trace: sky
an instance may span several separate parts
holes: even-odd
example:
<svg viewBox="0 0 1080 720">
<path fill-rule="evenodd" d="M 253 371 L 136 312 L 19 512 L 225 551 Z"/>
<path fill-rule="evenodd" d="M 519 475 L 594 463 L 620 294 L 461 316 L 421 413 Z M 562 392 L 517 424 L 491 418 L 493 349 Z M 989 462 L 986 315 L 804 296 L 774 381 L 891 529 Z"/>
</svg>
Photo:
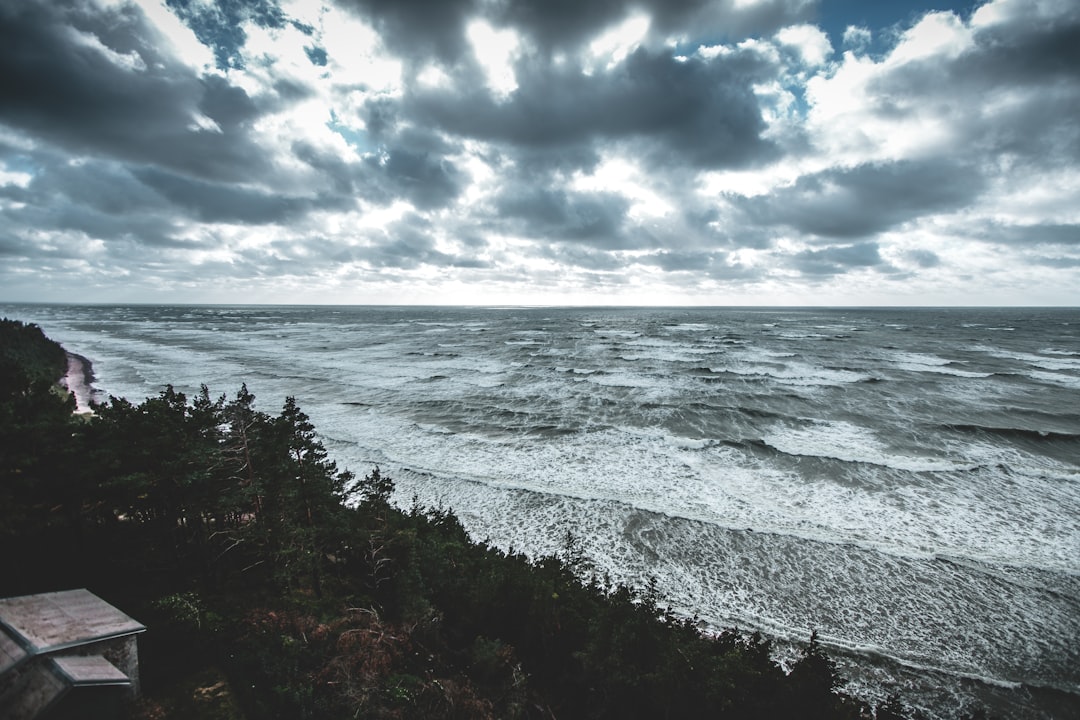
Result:
<svg viewBox="0 0 1080 720">
<path fill-rule="evenodd" d="M 624 305 L 1080 305 L 1080 4 L 1074 0 L 1028 0 L 871 2 L 840 0 L 0 0 L 0 302 Z"/>
</svg>

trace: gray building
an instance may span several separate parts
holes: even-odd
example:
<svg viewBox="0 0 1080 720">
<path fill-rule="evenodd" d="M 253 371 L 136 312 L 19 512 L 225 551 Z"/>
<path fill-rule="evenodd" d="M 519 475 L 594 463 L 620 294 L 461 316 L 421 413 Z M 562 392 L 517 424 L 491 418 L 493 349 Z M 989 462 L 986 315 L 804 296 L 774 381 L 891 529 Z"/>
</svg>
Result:
<svg viewBox="0 0 1080 720">
<path fill-rule="evenodd" d="M 139 693 L 137 635 L 145 631 L 144 626 L 87 590 L 78 589 L 42 594 L 0 599 L 0 716 L 6 720 L 60 720 L 115 717 L 123 701 Z"/>
</svg>

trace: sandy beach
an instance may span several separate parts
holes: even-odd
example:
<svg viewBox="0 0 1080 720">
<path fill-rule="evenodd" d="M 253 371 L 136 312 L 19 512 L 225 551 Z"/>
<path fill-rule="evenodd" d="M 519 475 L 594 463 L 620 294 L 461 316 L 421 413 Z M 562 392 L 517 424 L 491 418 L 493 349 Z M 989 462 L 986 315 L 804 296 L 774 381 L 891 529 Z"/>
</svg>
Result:
<svg viewBox="0 0 1080 720">
<path fill-rule="evenodd" d="M 92 384 L 94 379 L 91 362 L 86 357 L 68 352 L 67 357 L 68 364 L 66 373 L 61 382 L 62 386 L 75 395 L 77 407 L 75 413 L 80 414 L 92 414 L 91 402 L 93 394 Z"/>
</svg>

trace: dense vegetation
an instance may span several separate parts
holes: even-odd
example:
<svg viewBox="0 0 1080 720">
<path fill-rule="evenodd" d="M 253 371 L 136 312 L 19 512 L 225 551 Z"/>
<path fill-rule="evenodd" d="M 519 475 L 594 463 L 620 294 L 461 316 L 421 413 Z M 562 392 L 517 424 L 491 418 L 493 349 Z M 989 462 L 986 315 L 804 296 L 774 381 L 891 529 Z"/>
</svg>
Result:
<svg viewBox="0 0 1080 720">
<path fill-rule="evenodd" d="M 3 372 L 0 407 L 0 596 L 85 586 L 118 605 L 150 626 L 141 642 L 146 700 L 132 712 L 143 717 L 191 717 L 212 711 L 181 704 L 172 690 L 211 667 L 224 680 L 199 692 L 233 688 L 230 702 L 213 704 L 212 713 L 255 718 L 852 718 L 869 716 L 869 710 L 836 690 L 840 681 L 830 660 L 813 641 L 788 673 L 771 660 L 768 640 L 729 632 L 710 637 L 664 610 L 653 588 L 633 590 L 597 577 L 582 578 L 582 557 L 569 533 L 560 556 L 534 561 L 471 541 L 451 510 L 392 506 L 393 483 L 375 468 L 359 479 L 330 461 L 308 418 L 290 397 L 276 416 L 257 410 L 246 386 L 230 397 L 212 397 L 206 387 L 193 399 L 170 388 L 138 405 L 113 397 L 88 420 L 72 416 L 72 402 L 50 388 L 63 371 L 64 352 L 33 326 L 6 321 L 0 326 Z M 877 717 L 895 717 L 896 707 L 877 708 Z"/>
</svg>

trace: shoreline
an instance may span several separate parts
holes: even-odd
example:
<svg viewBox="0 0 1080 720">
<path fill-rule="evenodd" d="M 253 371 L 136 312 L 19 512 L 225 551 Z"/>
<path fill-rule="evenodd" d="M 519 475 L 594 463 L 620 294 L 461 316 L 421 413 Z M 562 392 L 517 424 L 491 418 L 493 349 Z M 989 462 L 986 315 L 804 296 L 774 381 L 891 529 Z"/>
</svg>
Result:
<svg viewBox="0 0 1080 720">
<path fill-rule="evenodd" d="M 93 372 L 92 363 L 88 358 L 65 350 L 68 364 L 66 372 L 59 384 L 75 397 L 76 403 L 75 414 L 86 415 L 93 415 L 93 410 L 91 405 L 95 391 L 92 385 L 95 378 Z"/>
</svg>

